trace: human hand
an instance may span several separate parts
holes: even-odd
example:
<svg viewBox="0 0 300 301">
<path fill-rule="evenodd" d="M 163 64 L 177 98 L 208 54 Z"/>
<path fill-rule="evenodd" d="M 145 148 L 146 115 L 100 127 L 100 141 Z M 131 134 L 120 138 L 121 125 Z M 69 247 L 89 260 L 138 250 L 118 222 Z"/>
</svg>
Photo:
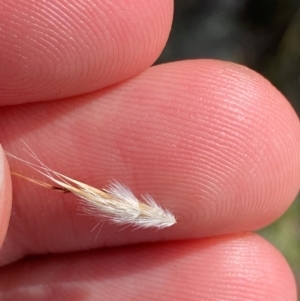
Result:
<svg viewBox="0 0 300 301">
<path fill-rule="evenodd" d="M 5 149 L 20 157 L 24 157 L 21 138 L 27 143 L 42 161 L 55 170 L 96 187 L 104 187 L 112 177 L 125 183 L 138 195 L 149 192 L 160 205 L 171 210 L 177 218 L 177 225 L 160 231 L 123 229 L 108 223 L 101 224 L 93 231 L 99 220 L 80 213 L 77 198 L 38 187 L 21 179 L 13 179 L 13 210 L 10 209 L 11 196 L 10 175 L 5 159 L 1 156 L 2 175 L 0 200 L 1 250 L 0 300 L 233 300 L 296 300 L 296 290 L 292 274 L 283 257 L 268 242 L 250 232 L 266 225 L 278 218 L 291 203 L 299 190 L 300 166 L 300 132 L 298 118 L 284 97 L 262 77 L 242 66 L 213 60 L 193 60 L 151 67 L 166 43 L 172 20 L 172 1 L 151 0 L 101 1 L 79 0 L 38 2 L 31 0 L 12 3 L 2 0 L 0 16 L 0 101 L 2 106 L 0 112 L 1 143 Z M 11 169 L 29 176 L 34 172 L 17 161 L 10 161 Z"/>
</svg>

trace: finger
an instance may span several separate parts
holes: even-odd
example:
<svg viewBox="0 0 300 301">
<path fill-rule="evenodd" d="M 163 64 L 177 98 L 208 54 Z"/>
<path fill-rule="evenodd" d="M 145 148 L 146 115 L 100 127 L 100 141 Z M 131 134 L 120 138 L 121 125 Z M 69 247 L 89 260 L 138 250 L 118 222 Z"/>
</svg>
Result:
<svg viewBox="0 0 300 301">
<path fill-rule="evenodd" d="M 0 0 L 0 29 L 0 92 L 1 96 L 0 105 L 20 103 L 63 98 L 93 91 L 111 85 L 135 75 L 150 66 L 157 58 L 165 45 L 171 26 L 173 0 L 155 0 L 151 1 L 143 0 L 110 1 L 96 0 L 73 0 L 69 1 L 55 0 L 45 2 L 30 0 L 13 2 L 4 0 Z"/>
<path fill-rule="evenodd" d="M 8 164 L 3 152 L 1 145 L 0 146 L 0 248 L 2 245 L 6 235 L 9 222 L 10 215 L 11 213 L 11 209 L 12 191 L 10 174 Z"/>
<path fill-rule="evenodd" d="M 28 259 L 2 269 L 0 276 L 0 300 L 46 300 L 54 298 L 60 299 L 97 300 L 101 295 L 104 300 L 222 300 L 249 300 L 296 301 L 296 290 L 293 276 L 287 264 L 279 252 L 260 238 L 250 233 L 233 237 L 223 237 L 198 241 L 173 242 L 163 244 L 143 245 L 70 255 L 46 257 L 37 259 Z"/>
<path fill-rule="evenodd" d="M 257 229 L 266 225 L 282 214 L 295 197 L 299 189 L 300 167 L 300 134 L 298 118 L 285 99 L 264 79 L 248 69 L 231 64 L 213 61 L 191 61 L 155 67 L 135 78 L 112 89 L 63 102 L 50 102 L 1 109 L 0 124 L 4 144 L 7 150 L 24 158 L 22 138 L 30 145 L 42 162 L 59 172 L 99 188 L 107 186 L 109 180 L 113 178 L 129 186 L 136 195 L 148 193 L 164 208 L 168 208 L 175 214 L 178 223 L 170 228 L 160 231 L 147 230 L 134 231 L 105 223 L 92 232 L 99 220 L 77 214 L 80 207 L 77 199 L 72 196 L 53 192 L 20 179 L 14 182 L 14 210 L 16 217 L 11 220 L 8 242 L 2 252 L 3 263 L 12 253 L 17 258 L 29 253 L 58 252 L 149 241 L 196 238 Z M 23 174 L 41 179 L 23 164 L 11 160 L 11 165 L 14 170 Z"/>
</svg>

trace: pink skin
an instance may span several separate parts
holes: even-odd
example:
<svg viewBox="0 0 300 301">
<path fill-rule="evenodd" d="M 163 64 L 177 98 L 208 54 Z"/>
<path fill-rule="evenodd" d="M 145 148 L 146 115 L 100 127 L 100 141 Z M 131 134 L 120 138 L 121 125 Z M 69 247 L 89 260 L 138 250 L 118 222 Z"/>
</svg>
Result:
<svg viewBox="0 0 300 301">
<path fill-rule="evenodd" d="M 198 60 L 173 63 L 149 68 L 161 51 L 167 39 L 172 17 L 172 2 L 159 0 L 95 1 L 20 1 L 12 6 L 0 0 L 3 9 L 0 14 L 0 39 L 0 64 L 5 69 L 0 75 L 0 117 L 1 143 L 5 149 L 22 158 L 28 159 L 23 150 L 22 138 L 30 146 L 41 160 L 55 170 L 97 187 L 104 187 L 112 177 L 125 183 L 137 194 L 150 193 L 162 206 L 170 209 L 179 220 L 175 226 L 161 231 L 124 229 L 108 223 L 101 224 L 92 232 L 99 219 L 80 214 L 81 207 L 73 196 L 51 191 L 13 177 L 14 195 L 12 214 L 10 209 L 11 193 L 9 172 L 5 163 L 0 200 L 1 243 L 5 239 L 0 255 L 1 265 L 16 262 L 3 268 L 0 284 L 0 300 L 33 300 L 34 295 L 39 300 L 87 300 L 103 294 L 105 300 L 154 300 L 194 300 L 231 300 L 235 296 L 240 300 L 297 300 L 294 281 L 290 270 L 282 256 L 264 240 L 247 232 L 263 227 L 278 218 L 292 202 L 299 189 L 300 167 L 300 130 L 298 118 L 284 97 L 265 79 L 245 67 L 213 60 Z M 44 180 L 22 163 L 9 159 L 11 170 Z M 55 255 L 18 261 L 26 255 L 46 254 L 50 252 Z M 125 246 L 142 242 L 157 242 L 138 246 Z M 116 248 L 99 250 L 106 245 Z M 73 256 L 67 252 L 82 251 Z M 5 234 L 10 214 L 9 230 Z"/>
</svg>

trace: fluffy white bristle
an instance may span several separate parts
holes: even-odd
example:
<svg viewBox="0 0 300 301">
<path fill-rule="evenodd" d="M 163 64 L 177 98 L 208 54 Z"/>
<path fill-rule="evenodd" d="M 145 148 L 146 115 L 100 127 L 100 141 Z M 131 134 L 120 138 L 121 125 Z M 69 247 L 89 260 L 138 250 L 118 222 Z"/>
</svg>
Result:
<svg viewBox="0 0 300 301">
<path fill-rule="evenodd" d="M 59 173 L 49 168 L 45 165 L 31 152 L 31 156 L 39 163 L 36 164 L 26 161 L 6 152 L 7 155 L 21 161 L 37 171 L 55 183 L 58 187 L 36 180 L 27 177 L 14 172 L 13 174 L 45 187 L 72 193 L 80 197 L 83 202 L 86 211 L 95 216 L 104 217 L 117 224 L 130 225 L 140 228 L 149 228 L 154 227 L 160 229 L 174 225 L 176 222 L 174 215 L 170 212 L 161 208 L 150 195 L 142 196 L 143 201 L 138 200 L 130 189 L 117 181 L 112 182 L 107 189 L 98 189 Z"/>
</svg>

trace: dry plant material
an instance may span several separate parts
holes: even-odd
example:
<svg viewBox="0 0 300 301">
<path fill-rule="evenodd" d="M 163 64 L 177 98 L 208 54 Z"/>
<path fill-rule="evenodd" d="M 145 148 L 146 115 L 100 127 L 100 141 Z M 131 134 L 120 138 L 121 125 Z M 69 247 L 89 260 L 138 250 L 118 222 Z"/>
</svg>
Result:
<svg viewBox="0 0 300 301">
<path fill-rule="evenodd" d="M 173 214 L 167 210 L 165 210 L 158 205 L 149 194 L 141 196 L 142 201 L 135 197 L 135 196 L 129 188 L 117 181 L 112 182 L 108 188 L 102 189 L 98 189 L 86 184 L 66 176 L 51 169 L 41 162 L 27 145 L 28 150 L 24 150 L 38 163 L 36 164 L 17 157 L 12 154 L 5 152 L 8 156 L 18 160 L 24 163 L 44 176 L 52 181 L 55 185 L 49 184 L 45 182 L 33 179 L 13 171 L 12 175 L 25 179 L 31 182 L 50 189 L 67 193 L 69 192 L 79 197 L 83 202 L 84 206 L 84 210 L 94 216 L 98 216 L 109 220 L 116 224 L 125 225 L 131 225 L 138 228 L 155 228 L 162 229 L 174 225 L 176 220 Z"/>
</svg>

